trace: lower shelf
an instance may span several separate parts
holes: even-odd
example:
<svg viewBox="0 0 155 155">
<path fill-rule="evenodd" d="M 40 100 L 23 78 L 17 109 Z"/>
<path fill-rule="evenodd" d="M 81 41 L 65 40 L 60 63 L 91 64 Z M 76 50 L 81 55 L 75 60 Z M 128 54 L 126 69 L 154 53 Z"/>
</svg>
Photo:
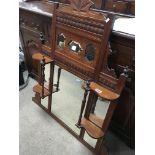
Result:
<svg viewBox="0 0 155 155">
<path fill-rule="evenodd" d="M 46 87 L 44 87 L 44 94 L 42 94 L 42 86 L 39 84 L 37 84 L 37 85 L 33 87 L 33 91 L 40 94 L 40 97 L 45 97 L 50 95 L 50 93 Z"/>
<path fill-rule="evenodd" d="M 40 94 L 40 97 L 43 97 L 42 90 L 42 86 L 39 84 L 38 84 L 33 87 L 33 91 Z M 44 97 L 46 97 L 50 95 L 50 93 L 48 89 L 49 89 L 49 85 L 50 84 L 46 83 L 44 85 Z M 53 86 L 53 93 L 57 92 L 57 90 L 56 86 Z"/>
<path fill-rule="evenodd" d="M 95 139 L 96 139 L 100 138 L 104 136 L 104 132 L 100 129 L 102 128 L 100 128 L 93 123 L 89 120 L 88 120 L 85 118 L 84 117 L 81 121 L 81 126 L 86 130 L 89 135 L 90 136 Z"/>
<path fill-rule="evenodd" d="M 53 60 L 49 57 L 43 54 L 40 53 L 36 53 L 32 55 L 32 58 L 35 60 L 41 61 L 44 57 L 45 60 L 45 64 L 47 64 L 53 62 Z"/>
<path fill-rule="evenodd" d="M 96 115 L 97 114 L 92 114 L 92 112 L 89 117 L 89 120 L 97 126 L 101 128 L 102 128 L 102 127 L 104 120 L 103 118 Z"/>
</svg>

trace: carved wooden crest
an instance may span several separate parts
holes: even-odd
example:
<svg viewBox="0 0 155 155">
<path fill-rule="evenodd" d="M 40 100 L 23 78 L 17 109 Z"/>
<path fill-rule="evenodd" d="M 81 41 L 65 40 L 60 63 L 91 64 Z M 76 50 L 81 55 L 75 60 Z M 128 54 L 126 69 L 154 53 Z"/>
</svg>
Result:
<svg viewBox="0 0 155 155">
<path fill-rule="evenodd" d="M 90 7 L 94 4 L 91 0 L 69 0 L 70 3 L 72 8 L 78 11 L 89 11 Z"/>
</svg>

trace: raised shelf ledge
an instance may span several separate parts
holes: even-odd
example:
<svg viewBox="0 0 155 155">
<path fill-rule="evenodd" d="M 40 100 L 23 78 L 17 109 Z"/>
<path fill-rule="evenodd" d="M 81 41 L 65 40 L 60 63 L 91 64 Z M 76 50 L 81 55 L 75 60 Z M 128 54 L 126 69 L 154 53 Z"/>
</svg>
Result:
<svg viewBox="0 0 155 155">
<path fill-rule="evenodd" d="M 32 55 L 32 57 L 34 60 L 38 60 L 39 61 L 43 60 L 44 57 L 45 60 L 45 64 L 47 64 L 53 62 L 54 60 L 43 54 L 40 53 L 36 53 Z"/>
<path fill-rule="evenodd" d="M 48 89 L 49 88 L 49 84 L 47 83 L 45 83 L 44 86 L 44 96 L 42 93 L 42 86 L 39 84 L 38 84 L 33 87 L 33 91 L 36 93 L 39 93 L 40 95 L 40 97 L 46 97 L 50 95 L 50 93 Z M 57 86 L 53 86 L 53 93 L 57 92 L 56 87 Z"/>
<path fill-rule="evenodd" d="M 93 114 L 91 113 L 89 117 L 89 120 L 97 126 L 101 128 L 102 128 L 103 122 L 104 122 L 104 118 L 101 117 L 96 115 L 97 114 Z"/>
<path fill-rule="evenodd" d="M 85 118 L 84 117 L 81 121 L 81 127 L 83 127 L 85 129 L 89 136 L 90 136 L 95 139 L 98 139 L 104 136 L 104 132 L 100 129 L 102 128 L 100 128 L 93 123 L 89 120 L 88 120 Z"/>
<path fill-rule="evenodd" d="M 49 90 L 45 87 L 44 88 L 44 94 L 42 94 L 42 86 L 39 84 L 38 84 L 33 87 L 33 91 L 36 93 L 39 93 L 40 95 L 40 97 L 45 97 L 50 95 L 50 94 Z"/>
<path fill-rule="evenodd" d="M 97 84 L 98 83 L 91 82 L 89 88 L 90 86 L 90 89 L 97 93 L 99 97 L 100 95 L 100 97 L 105 99 L 108 100 L 117 100 L 115 99 L 119 98 L 120 95 L 105 88 Z"/>
</svg>

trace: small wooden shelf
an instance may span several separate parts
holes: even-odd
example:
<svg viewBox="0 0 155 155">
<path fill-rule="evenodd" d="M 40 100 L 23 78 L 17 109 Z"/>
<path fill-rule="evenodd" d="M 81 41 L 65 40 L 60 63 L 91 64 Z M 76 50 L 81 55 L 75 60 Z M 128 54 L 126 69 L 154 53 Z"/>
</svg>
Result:
<svg viewBox="0 0 155 155">
<path fill-rule="evenodd" d="M 100 138 L 104 136 L 104 132 L 100 129 L 102 128 L 100 128 L 90 121 L 85 118 L 84 117 L 81 121 L 81 125 L 84 129 L 85 127 L 85 129 L 90 136 L 95 139 L 96 139 Z"/>
<path fill-rule="evenodd" d="M 32 58 L 35 60 L 41 61 L 44 57 L 45 60 L 45 64 L 51 63 L 53 60 L 45 55 L 40 53 L 36 53 L 32 55 Z"/>
<path fill-rule="evenodd" d="M 44 96 L 42 93 L 42 86 L 39 84 L 37 84 L 37 85 L 33 87 L 33 91 L 40 94 L 40 97 L 45 97 L 50 95 L 50 93 L 46 87 L 44 87 Z"/>
<path fill-rule="evenodd" d="M 97 126 L 101 128 L 102 128 L 102 127 L 104 120 L 104 119 L 99 116 L 98 116 L 95 114 L 90 114 L 89 119 L 89 120 Z"/>
<path fill-rule="evenodd" d="M 47 81 L 44 85 L 44 86 L 48 91 L 49 89 L 49 83 Z M 53 93 L 57 92 L 57 89 L 55 85 L 53 85 Z"/>
<path fill-rule="evenodd" d="M 119 98 L 120 95 L 103 87 L 93 82 L 91 82 L 89 88 L 90 86 L 90 89 L 97 93 L 99 97 L 100 95 L 100 97 L 105 99 L 108 100 L 114 100 L 118 98 Z"/>
<path fill-rule="evenodd" d="M 38 84 L 33 87 L 33 91 L 40 94 L 40 97 L 43 97 L 42 94 L 42 86 L 39 84 Z M 50 94 L 49 89 L 49 85 L 50 84 L 46 83 L 44 85 L 44 97 L 49 96 Z M 57 90 L 55 86 L 53 86 L 53 93 L 57 92 Z"/>
</svg>

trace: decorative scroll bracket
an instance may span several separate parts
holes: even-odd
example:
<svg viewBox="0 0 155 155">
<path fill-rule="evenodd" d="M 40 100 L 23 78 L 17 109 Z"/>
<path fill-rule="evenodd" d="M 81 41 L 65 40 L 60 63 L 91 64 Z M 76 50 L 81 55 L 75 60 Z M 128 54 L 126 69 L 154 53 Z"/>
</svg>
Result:
<svg viewBox="0 0 155 155">
<path fill-rule="evenodd" d="M 95 4 L 90 0 L 69 0 L 71 6 L 74 10 L 88 12 L 91 6 Z"/>
</svg>

